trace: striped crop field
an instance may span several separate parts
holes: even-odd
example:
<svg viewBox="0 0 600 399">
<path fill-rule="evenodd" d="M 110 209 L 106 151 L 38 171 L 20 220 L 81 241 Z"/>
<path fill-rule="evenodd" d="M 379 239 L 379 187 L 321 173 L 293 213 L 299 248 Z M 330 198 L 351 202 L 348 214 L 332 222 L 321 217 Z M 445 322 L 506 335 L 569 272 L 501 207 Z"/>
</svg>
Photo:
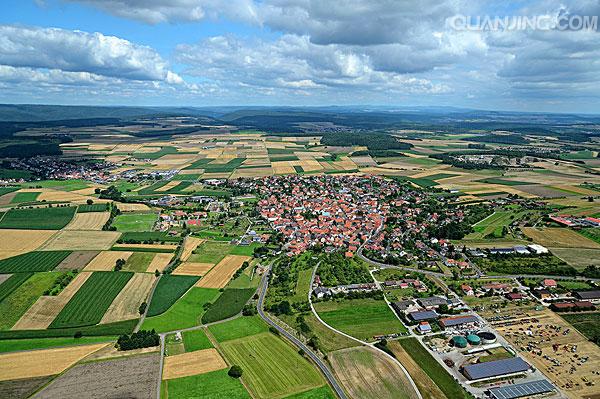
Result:
<svg viewBox="0 0 600 399">
<path fill-rule="evenodd" d="M 40 272 L 53 270 L 57 266 L 72 252 L 70 251 L 35 251 L 0 260 L 0 273 L 34 272 Z"/>
<path fill-rule="evenodd" d="M 99 323 L 107 310 L 115 298 L 133 275 L 133 273 L 127 272 L 94 272 L 58 315 L 50 325 L 50 328 L 57 328 L 74 327 L 92 325 Z"/>
</svg>

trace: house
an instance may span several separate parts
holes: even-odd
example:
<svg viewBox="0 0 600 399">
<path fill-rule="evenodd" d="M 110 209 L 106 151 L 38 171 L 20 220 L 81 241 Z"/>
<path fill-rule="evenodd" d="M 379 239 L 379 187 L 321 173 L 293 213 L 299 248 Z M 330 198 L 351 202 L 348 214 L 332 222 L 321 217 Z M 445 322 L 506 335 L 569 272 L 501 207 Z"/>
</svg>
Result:
<svg viewBox="0 0 600 399">
<path fill-rule="evenodd" d="M 537 297 L 543 300 L 546 299 L 550 299 L 552 296 L 551 292 L 545 289 L 535 289 L 537 290 L 533 290 L 533 294 Z"/>
<path fill-rule="evenodd" d="M 540 245 L 536 244 L 531 244 L 526 247 L 530 250 L 530 252 L 537 254 L 537 255 L 546 254 L 549 252 L 548 249 Z"/>
<path fill-rule="evenodd" d="M 431 326 L 427 321 L 424 321 L 418 324 L 420 325 L 417 328 L 418 332 L 422 334 L 424 334 L 428 333 L 432 331 L 432 327 Z"/>
<path fill-rule="evenodd" d="M 403 300 L 405 301 L 401 301 L 393 302 L 391 305 L 398 315 L 403 314 L 404 312 L 410 308 L 415 306 L 414 302 L 411 300 Z"/>
<path fill-rule="evenodd" d="M 505 295 L 506 298 L 512 301 L 516 301 L 526 299 L 526 297 L 524 294 L 520 293 L 509 293 Z"/>
<path fill-rule="evenodd" d="M 313 293 L 318 299 L 322 298 L 326 296 L 331 296 L 332 294 L 331 290 L 329 288 L 318 286 L 320 287 L 316 287 L 313 291 Z"/>
<path fill-rule="evenodd" d="M 553 279 L 544 279 L 542 282 L 542 286 L 546 288 L 557 288 L 557 282 Z"/>
<path fill-rule="evenodd" d="M 474 296 L 474 292 L 473 288 L 469 285 L 463 284 L 460 287 L 460 288 L 464 294 L 464 295 L 469 296 Z"/>
</svg>

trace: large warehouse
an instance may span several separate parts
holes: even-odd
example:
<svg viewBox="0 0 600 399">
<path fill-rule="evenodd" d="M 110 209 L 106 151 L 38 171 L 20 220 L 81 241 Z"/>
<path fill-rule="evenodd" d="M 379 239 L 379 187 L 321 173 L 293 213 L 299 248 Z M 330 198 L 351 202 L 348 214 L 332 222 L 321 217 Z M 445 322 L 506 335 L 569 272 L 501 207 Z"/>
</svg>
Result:
<svg viewBox="0 0 600 399">
<path fill-rule="evenodd" d="M 533 396 L 555 391 L 554 386 L 546 380 L 537 380 L 518 384 L 514 384 L 490 389 L 490 397 L 493 399 L 514 399 Z"/>
<path fill-rule="evenodd" d="M 511 358 L 487 362 L 468 365 L 463 367 L 463 374 L 470 380 L 477 380 L 503 376 L 505 375 L 524 372 L 530 369 L 530 365 L 518 356 Z"/>
</svg>

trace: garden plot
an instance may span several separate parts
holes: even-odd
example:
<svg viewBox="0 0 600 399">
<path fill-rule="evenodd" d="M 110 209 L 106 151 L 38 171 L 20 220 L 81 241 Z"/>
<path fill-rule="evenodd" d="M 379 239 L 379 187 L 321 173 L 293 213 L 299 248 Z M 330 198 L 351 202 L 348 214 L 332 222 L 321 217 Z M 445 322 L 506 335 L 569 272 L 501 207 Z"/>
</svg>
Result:
<svg viewBox="0 0 600 399">
<path fill-rule="evenodd" d="M 90 263 L 90 261 L 96 257 L 99 253 L 99 251 L 74 251 L 63 260 L 54 270 L 58 271 L 67 270 L 80 270 Z"/>
<path fill-rule="evenodd" d="M 55 398 L 74 399 L 87 398 L 91 399 L 112 398 L 154 398 L 158 395 L 156 382 L 160 377 L 160 354 L 145 354 L 136 356 L 131 356 L 103 361 L 91 362 L 77 365 L 60 376 L 34 396 L 35 399 L 51 399 Z"/>
<path fill-rule="evenodd" d="M 79 231 L 63 230 L 55 235 L 42 246 L 42 250 L 107 250 L 111 248 L 119 237 L 121 233 L 109 231 Z"/>
<path fill-rule="evenodd" d="M 228 255 L 220 262 L 204 277 L 195 285 L 199 287 L 210 288 L 221 288 L 225 287 L 235 272 L 242 266 L 243 262 L 247 261 L 252 258 L 248 256 Z"/>
<path fill-rule="evenodd" d="M 85 266 L 84 271 L 112 271 L 114 268 L 118 259 L 122 259 L 126 261 L 133 253 L 128 251 L 102 251 Z"/>
<path fill-rule="evenodd" d="M 173 254 L 169 253 L 157 253 L 149 265 L 146 271 L 152 273 L 156 270 L 162 272 L 169 264 L 173 258 Z"/>
<path fill-rule="evenodd" d="M 140 315 L 138 310 L 143 301 L 145 302 L 153 285 L 156 278 L 153 274 L 140 273 L 136 273 L 129 281 L 121 291 L 115 298 L 100 322 L 101 324 L 133 319 L 137 319 Z"/>
<path fill-rule="evenodd" d="M 215 348 L 206 349 L 169 356 L 165 358 L 164 363 L 163 379 L 171 379 L 185 377 L 193 375 L 201 374 L 222 369 L 228 366 Z"/>
<path fill-rule="evenodd" d="M 35 250 L 50 238 L 57 231 L 47 230 L 15 230 L 8 229 L 0 231 L 2 238 L 0 241 L 0 260 Z"/>
<path fill-rule="evenodd" d="M 184 262 L 174 270 L 172 274 L 177 275 L 182 275 L 201 276 L 205 275 L 209 270 L 213 268 L 214 264 L 210 263 L 185 262 Z"/>
<path fill-rule="evenodd" d="M 100 344 L 86 345 L 60 348 L 9 353 L 0 355 L 0 381 L 46 376 L 58 374 L 74 364 L 83 358 L 107 345 L 105 342 Z"/>
<path fill-rule="evenodd" d="M 73 219 L 65 228 L 67 230 L 101 230 L 108 220 L 110 216 L 110 212 L 87 212 L 85 213 L 77 213 Z"/>
<path fill-rule="evenodd" d="M 12 328 L 12 330 L 23 330 L 46 329 L 91 275 L 89 272 L 81 272 L 56 296 L 42 296 L 32 305 Z"/>
<path fill-rule="evenodd" d="M 384 354 L 371 348 L 362 347 L 339 350 L 328 355 L 334 372 L 338 380 L 348 393 L 350 397 L 365 399 L 394 398 L 399 399 L 410 398 L 415 399 L 419 397 L 412 387 L 401 367 Z"/>
</svg>

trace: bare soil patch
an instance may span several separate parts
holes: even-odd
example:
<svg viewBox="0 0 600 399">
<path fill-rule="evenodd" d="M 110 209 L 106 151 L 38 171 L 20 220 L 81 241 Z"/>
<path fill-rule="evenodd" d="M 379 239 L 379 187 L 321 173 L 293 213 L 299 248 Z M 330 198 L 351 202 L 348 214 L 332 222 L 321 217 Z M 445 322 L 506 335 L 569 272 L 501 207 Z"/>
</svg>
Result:
<svg viewBox="0 0 600 399">
<path fill-rule="evenodd" d="M 41 377 L 4 381 L 0 381 L 0 397 L 4 399 L 22 399 L 27 398 L 37 390 L 50 381 L 53 377 L 45 376 Z"/>
<path fill-rule="evenodd" d="M 54 269 L 55 271 L 68 270 L 80 270 L 84 268 L 89 262 L 99 254 L 99 251 L 74 251 L 66 258 Z"/>
</svg>

